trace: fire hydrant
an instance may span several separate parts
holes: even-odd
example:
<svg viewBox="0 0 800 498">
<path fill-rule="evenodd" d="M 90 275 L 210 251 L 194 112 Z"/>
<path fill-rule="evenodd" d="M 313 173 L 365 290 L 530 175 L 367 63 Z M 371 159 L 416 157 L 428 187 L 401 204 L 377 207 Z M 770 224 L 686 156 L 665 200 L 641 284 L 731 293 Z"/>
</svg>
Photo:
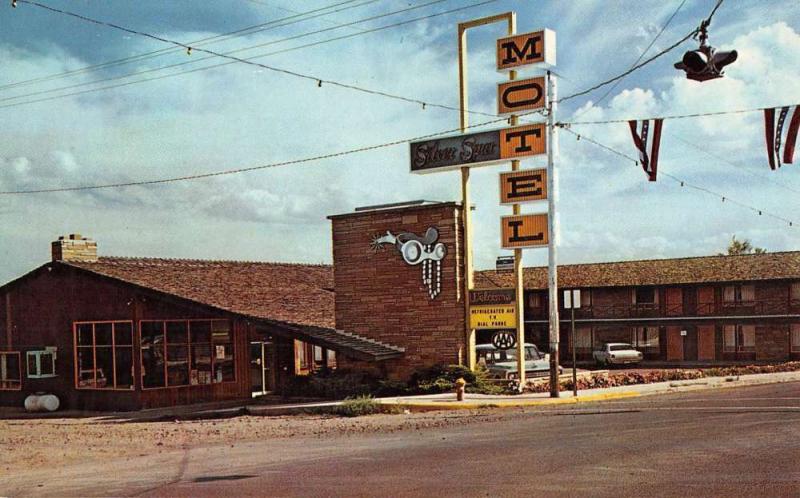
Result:
<svg viewBox="0 0 800 498">
<path fill-rule="evenodd" d="M 466 382 L 463 378 L 458 378 L 455 382 L 456 387 L 457 401 L 463 401 L 464 397 Z"/>
</svg>

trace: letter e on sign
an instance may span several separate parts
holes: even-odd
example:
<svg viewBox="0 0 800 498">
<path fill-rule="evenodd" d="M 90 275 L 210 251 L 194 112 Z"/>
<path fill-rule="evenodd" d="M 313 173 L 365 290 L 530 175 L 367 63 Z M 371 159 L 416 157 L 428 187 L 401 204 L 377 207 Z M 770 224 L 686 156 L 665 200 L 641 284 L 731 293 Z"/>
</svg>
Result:
<svg viewBox="0 0 800 498">
<path fill-rule="evenodd" d="M 547 246 L 549 242 L 548 231 L 548 213 L 531 214 L 508 216 L 501 217 L 501 247 L 504 249 L 514 249 L 529 248 Z"/>
<path fill-rule="evenodd" d="M 496 59 L 498 71 L 506 71 L 521 66 L 535 64 L 543 64 L 549 66 L 556 66 L 556 39 L 555 32 L 548 29 L 527 33 L 499 39 L 497 40 Z"/>
<path fill-rule="evenodd" d="M 500 130 L 500 159 L 508 159 L 545 154 L 546 150 L 545 123 L 538 123 L 536 124 Z"/>
<path fill-rule="evenodd" d="M 547 199 L 547 169 L 537 169 L 533 170 L 525 170 L 500 173 L 500 204 L 503 205 L 536 201 Z"/>
<path fill-rule="evenodd" d="M 544 108 L 546 100 L 545 95 L 545 80 L 543 76 L 524 80 L 515 80 L 498 84 L 498 114 L 503 115 L 523 111 Z"/>
</svg>

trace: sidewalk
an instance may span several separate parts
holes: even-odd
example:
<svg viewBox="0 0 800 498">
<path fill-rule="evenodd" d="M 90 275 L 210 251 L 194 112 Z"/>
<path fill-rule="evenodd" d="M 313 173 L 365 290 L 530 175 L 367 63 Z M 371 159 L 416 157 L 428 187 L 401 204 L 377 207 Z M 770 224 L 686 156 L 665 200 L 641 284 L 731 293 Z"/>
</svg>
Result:
<svg viewBox="0 0 800 498">
<path fill-rule="evenodd" d="M 578 391 L 578 397 L 573 397 L 572 391 L 562 391 L 559 398 L 550 398 L 549 393 L 535 393 L 515 395 L 487 395 L 466 393 L 463 402 L 457 401 L 454 393 L 420 396 L 414 396 L 377 399 L 381 403 L 395 405 L 414 411 L 443 410 L 456 410 L 499 407 L 504 408 L 583 403 L 687 391 L 727 388 L 787 382 L 800 382 L 800 372 L 782 372 L 776 373 L 721 377 L 712 377 L 683 381 L 671 381 L 655 383 L 612 387 Z"/>
<path fill-rule="evenodd" d="M 444 410 L 469 410 L 491 408 L 512 408 L 597 402 L 669 393 L 790 382 L 800 382 L 800 371 L 724 377 L 712 377 L 683 381 L 674 381 L 584 390 L 579 391 L 576 399 L 570 391 L 562 391 L 559 398 L 550 398 L 549 393 L 534 393 L 515 395 L 489 395 L 466 393 L 463 402 L 457 402 L 455 393 L 379 398 L 375 400 L 382 404 L 413 412 Z M 244 415 L 259 416 L 281 416 L 319 412 L 340 405 L 343 401 L 306 401 L 296 400 L 286 403 L 276 396 L 260 401 L 232 401 L 144 410 L 136 412 L 100 412 L 66 411 L 27 414 L 21 408 L 0 410 L 0 419 L 65 418 L 95 419 L 99 422 L 149 422 L 167 420 L 219 419 Z"/>
</svg>

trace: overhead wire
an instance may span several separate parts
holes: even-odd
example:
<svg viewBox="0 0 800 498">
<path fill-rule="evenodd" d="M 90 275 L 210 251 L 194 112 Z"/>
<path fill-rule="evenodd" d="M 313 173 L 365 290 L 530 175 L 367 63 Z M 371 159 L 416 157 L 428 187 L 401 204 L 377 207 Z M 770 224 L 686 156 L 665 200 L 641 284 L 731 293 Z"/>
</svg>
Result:
<svg viewBox="0 0 800 498">
<path fill-rule="evenodd" d="M 729 196 L 720 193 L 699 185 L 694 184 L 686 180 L 671 174 L 659 170 L 659 175 L 669 178 L 684 187 L 699 191 L 718 198 L 723 202 L 728 202 L 747 209 L 756 213 L 760 216 L 764 215 L 788 224 L 791 227 L 795 227 L 796 223 L 792 220 L 775 214 L 763 209 L 733 199 Z M 576 136 L 580 141 L 584 141 L 603 149 L 627 160 L 638 167 L 639 161 L 635 158 L 595 140 L 583 134 L 579 134 L 567 127 L 561 128 Z"/>
<path fill-rule="evenodd" d="M 687 0 L 682 0 L 681 2 L 664 24 L 649 44 L 641 53 L 631 66 L 634 67 L 638 64 L 661 36 L 685 4 Z M 623 81 L 624 77 L 622 77 L 614 82 L 612 86 L 607 89 L 605 93 L 594 102 L 592 106 L 597 106 L 608 97 L 613 90 Z M 578 118 L 587 112 L 592 108 L 587 108 L 575 118 Z"/>
<path fill-rule="evenodd" d="M 253 57 L 245 59 L 201 48 L 195 48 L 187 44 L 103 21 L 97 20 L 78 14 L 44 5 L 32 0 L 20 0 L 20 2 L 39 7 L 53 12 L 62 14 L 127 32 L 150 38 L 181 47 L 189 51 L 193 50 L 229 60 L 229 62 L 209 67 L 217 67 L 238 62 L 255 66 L 272 71 L 312 81 L 320 86 L 324 83 L 329 85 L 415 104 L 425 107 L 435 107 L 460 112 L 460 108 L 403 96 L 328 79 L 263 64 L 251 60 L 262 56 Z M 191 73 L 207 68 L 197 68 L 197 69 L 133 82 L 129 82 L 60 95 L 41 98 L 23 102 L 17 102 L 1 105 L 0 108 L 12 107 L 34 103 L 48 101 L 103 90 L 128 86 L 136 83 Z M 495 2 L 499 0 L 484 0 L 476 3 L 381 27 L 368 30 L 364 33 L 355 33 L 336 38 L 343 39 L 402 25 L 469 9 Z M 317 45 L 325 41 L 307 44 L 303 46 L 276 52 L 277 53 Z M 491 116 L 497 115 L 473 111 L 467 111 L 476 114 Z"/>
<path fill-rule="evenodd" d="M 232 55 L 263 47 L 278 44 L 297 39 L 315 35 L 338 29 L 372 21 L 441 3 L 448 0 L 432 0 L 425 3 L 386 13 L 371 16 L 334 27 L 314 30 L 270 41 L 228 51 L 224 55 Z M 3 98 L 0 102 L 20 99 L 92 85 L 110 81 L 116 81 L 136 76 L 193 64 L 218 57 L 216 55 L 211 55 L 194 59 L 188 61 L 131 72 L 116 76 L 55 88 Z M 172 53 L 179 51 L 176 47 L 150 53 L 162 53 L 166 51 Z M 195 49 L 199 46 L 205 45 L 207 43 L 187 43 L 183 46 L 190 46 Z M 288 23 L 270 26 L 270 28 L 283 27 L 300 21 L 295 21 Z M 249 60 L 282 52 L 282 51 L 246 58 Z M 379 0 L 370 0 L 366 2 L 349 8 L 359 7 Z M 329 14 L 326 12 L 317 16 L 305 17 L 302 21 Z M 226 64 L 207 66 L 208 69 L 221 66 Z M 303 47 L 293 47 L 287 51 L 296 50 Z M 213 40 L 220 37 L 212 37 L 204 40 Z M 327 43 L 334 40 L 322 40 Z M 407 22 L 414 22 L 417 20 L 411 20 Z M 233 63 L 238 61 L 228 61 Z"/>
<path fill-rule="evenodd" d="M 693 30 L 676 42 L 644 61 L 633 65 L 629 69 L 618 75 L 608 79 L 582 91 L 564 97 L 556 101 L 559 103 L 581 96 L 588 94 L 602 87 L 622 79 L 639 69 L 645 66 L 676 48 L 686 41 L 697 36 L 701 32 L 699 27 Z M 724 0 L 719 0 L 715 6 L 704 23 L 709 24 L 713 16 Z"/>
<path fill-rule="evenodd" d="M 350 155 L 362 152 L 370 151 L 408 143 L 430 139 L 461 131 L 460 127 L 415 137 L 403 139 L 330 153 L 254 166 L 202 173 L 157 179 L 103 184 L 23 190 L 0 191 L 0 196 L 82 191 L 172 183 L 182 181 L 193 180 L 230 175 L 266 169 L 275 167 L 293 165 Z M 508 119 L 504 117 L 469 125 L 465 129 L 473 129 L 500 122 L 504 122 Z M 542 112 L 538 110 L 520 114 L 521 117 Z"/>
<path fill-rule="evenodd" d="M 368 5 L 383 0 L 367 0 L 356 5 L 341 7 L 343 5 L 351 4 L 358 0 L 347 0 L 338 3 L 266 22 L 213 36 L 188 42 L 193 46 L 222 41 L 291 25 L 324 16 Z M 170 53 L 178 53 L 180 49 L 168 47 L 127 57 L 53 74 L 16 82 L 0 85 L 0 90 L 4 90 L 28 85 L 61 79 L 79 74 L 154 58 Z M 319 12 L 339 7 L 329 12 Z"/>
</svg>

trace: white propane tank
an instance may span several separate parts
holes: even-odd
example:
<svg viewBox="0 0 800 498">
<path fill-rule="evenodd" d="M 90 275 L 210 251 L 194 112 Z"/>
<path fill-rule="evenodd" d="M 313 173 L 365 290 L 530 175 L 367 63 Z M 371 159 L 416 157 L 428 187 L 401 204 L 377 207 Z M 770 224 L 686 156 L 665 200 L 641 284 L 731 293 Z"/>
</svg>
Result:
<svg viewBox="0 0 800 498">
<path fill-rule="evenodd" d="M 39 408 L 49 412 L 57 411 L 60 405 L 60 402 L 58 397 L 52 394 L 46 394 L 39 397 Z"/>
<path fill-rule="evenodd" d="M 39 395 L 33 394 L 26 397 L 24 401 L 24 406 L 26 411 L 32 412 L 38 411 L 39 399 Z"/>
<path fill-rule="evenodd" d="M 45 411 L 52 412 L 57 410 L 60 405 L 60 401 L 57 396 L 51 394 L 38 393 L 27 396 L 23 404 L 27 412 L 36 412 Z"/>
</svg>

